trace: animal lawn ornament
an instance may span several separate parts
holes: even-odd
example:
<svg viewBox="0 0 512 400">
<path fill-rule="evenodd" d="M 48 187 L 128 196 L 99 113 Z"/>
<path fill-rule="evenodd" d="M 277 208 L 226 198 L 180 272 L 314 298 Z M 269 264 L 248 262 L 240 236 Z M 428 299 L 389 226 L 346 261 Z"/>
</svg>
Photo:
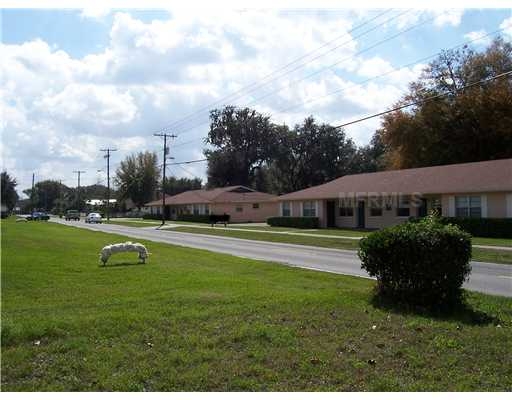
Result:
<svg viewBox="0 0 512 400">
<path fill-rule="evenodd" d="M 137 252 L 139 258 L 144 264 L 149 255 L 146 247 L 140 243 L 124 242 L 126 243 L 121 243 L 108 245 L 103 248 L 100 253 L 100 261 L 105 265 L 111 255 L 118 253 L 127 252 Z"/>
</svg>

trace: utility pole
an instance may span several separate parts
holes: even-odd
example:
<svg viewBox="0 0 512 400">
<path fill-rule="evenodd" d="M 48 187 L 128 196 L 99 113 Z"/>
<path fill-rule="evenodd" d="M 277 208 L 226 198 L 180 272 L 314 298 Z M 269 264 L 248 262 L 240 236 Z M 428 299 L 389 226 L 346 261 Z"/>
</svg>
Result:
<svg viewBox="0 0 512 400">
<path fill-rule="evenodd" d="M 161 137 L 165 138 L 164 139 L 163 156 L 163 168 L 162 191 L 162 221 L 161 225 L 162 227 L 165 223 L 165 206 L 166 208 L 165 200 L 165 196 L 166 196 L 165 192 L 166 170 L 166 166 L 167 154 L 169 153 L 169 149 L 167 147 L 167 138 L 171 138 L 172 139 L 177 137 L 176 135 L 164 133 L 155 133 L 154 136 Z"/>
<path fill-rule="evenodd" d="M 35 173 L 33 173 L 32 177 L 32 181 L 31 198 L 31 213 L 35 212 L 34 211 L 34 199 L 35 181 Z"/>
<path fill-rule="evenodd" d="M 59 180 L 59 217 L 62 218 L 63 210 L 63 197 L 62 184 L 62 180 Z"/>
<path fill-rule="evenodd" d="M 110 203 L 110 177 L 109 173 L 110 159 L 111 152 L 117 151 L 117 149 L 109 148 L 105 148 L 107 149 L 101 149 L 99 150 L 106 153 L 104 157 L 107 161 L 107 199 L 106 212 L 107 222 L 109 221 L 109 217 L 110 217 L 109 213 Z"/>
<path fill-rule="evenodd" d="M 77 207 L 79 215 L 80 215 L 80 178 L 81 174 L 85 173 L 87 171 L 82 171 L 78 170 L 72 172 L 78 175 L 77 196 L 77 198 L 78 202 Z"/>
</svg>

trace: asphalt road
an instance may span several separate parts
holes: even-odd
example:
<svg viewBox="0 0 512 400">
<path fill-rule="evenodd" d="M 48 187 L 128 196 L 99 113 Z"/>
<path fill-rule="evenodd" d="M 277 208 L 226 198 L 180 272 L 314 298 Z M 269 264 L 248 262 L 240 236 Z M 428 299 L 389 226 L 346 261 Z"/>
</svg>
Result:
<svg viewBox="0 0 512 400">
<path fill-rule="evenodd" d="M 202 249 L 254 259 L 277 262 L 298 267 L 328 272 L 369 278 L 365 271 L 360 268 L 360 261 L 354 251 L 323 248 L 282 243 L 277 243 L 231 238 L 217 236 L 158 230 L 153 227 L 143 228 L 104 224 L 87 224 L 83 222 L 68 221 L 52 218 L 51 221 L 71 226 L 122 235 L 137 239 L 148 240 L 182 246 Z M 512 297 L 512 265 L 508 265 L 480 262 L 472 262 L 472 271 L 469 281 L 465 282 L 464 288 L 485 293 Z"/>
</svg>

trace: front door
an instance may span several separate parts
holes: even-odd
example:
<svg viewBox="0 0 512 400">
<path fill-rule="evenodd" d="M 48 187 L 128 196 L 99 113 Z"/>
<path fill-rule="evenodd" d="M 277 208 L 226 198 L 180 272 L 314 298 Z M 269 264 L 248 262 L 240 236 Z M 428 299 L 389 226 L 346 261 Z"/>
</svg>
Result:
<svg viewBox="0 0 512 400">
<path fill-rule="evenodd" d="M 327 210 L 327 227 L 334 227 L 336 226 L 335 215 L 335 201 L 328 201 L 326 202 Z"/>
<path fill-rule="evenodd" d="M 421 203 L 418 209 L 418 217 L 426 217 L 427 215 L 427 201 L 425 198 L 421 198 Z"/>
<path fill-rule="evenodd" d="M 365 228 L 365 202 L 363 201 L 359 201 L 358 204 L 358 211 L 357 216 L 358 214 L 357 227 L 360 228 Z"/>
</svg>

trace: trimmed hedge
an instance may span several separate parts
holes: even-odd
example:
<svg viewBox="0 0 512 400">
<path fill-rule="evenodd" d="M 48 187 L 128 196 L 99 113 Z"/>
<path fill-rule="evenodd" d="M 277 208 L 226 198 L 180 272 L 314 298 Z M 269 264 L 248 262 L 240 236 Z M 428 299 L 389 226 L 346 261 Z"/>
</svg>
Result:
<svg viewBox="0 0 512 400">
<path fill-rule="evenodd" d="M 208 223 L 211 221 L 209 220 L 210 216 L 208 215 L 203 215 L 185 214 L 181 214 L 183 215 L 178 215 L 176 219 L 178 221 L 190 222 L 201 223 Z"/>
<path fill-rule="evenodd" d="M 449 217 L 438 217 L 439 222 L 443 224 L 452 224 L 458 226 L 463 230 L 470 233 L 472 236 L 494 238 L 512 238 L 512 218 L 471 218 Z M 418 222 L 424 219 L 412 218 L 411 222 Z"/>
<path fill-rule="evenodd" d="M 378 282 L 377 286 L 379 294 L 405 303 L 432 307 L 441 307 L 460 302 L 462 298 L 462 284 L 467 278 L 471 270 L 470 264 L 471 254 L 471 236 L 454 225 L 444 225 L 434 218 L 428 218 L 419 222 L 402 224 L 371 233 L 365 238 L 361 239 L 358 254 L 362 262 L 362 266 L 372 277 L 376 277 Z"/>
<path fill-rule="evenodd" d="M 315 229 L 319 227 L 319 219 L 316 217 L 271 217 L 267 219 L 267 224 L 271 226 L 280 227 L 288 227 L 306 229 Z"/>
</svg>

